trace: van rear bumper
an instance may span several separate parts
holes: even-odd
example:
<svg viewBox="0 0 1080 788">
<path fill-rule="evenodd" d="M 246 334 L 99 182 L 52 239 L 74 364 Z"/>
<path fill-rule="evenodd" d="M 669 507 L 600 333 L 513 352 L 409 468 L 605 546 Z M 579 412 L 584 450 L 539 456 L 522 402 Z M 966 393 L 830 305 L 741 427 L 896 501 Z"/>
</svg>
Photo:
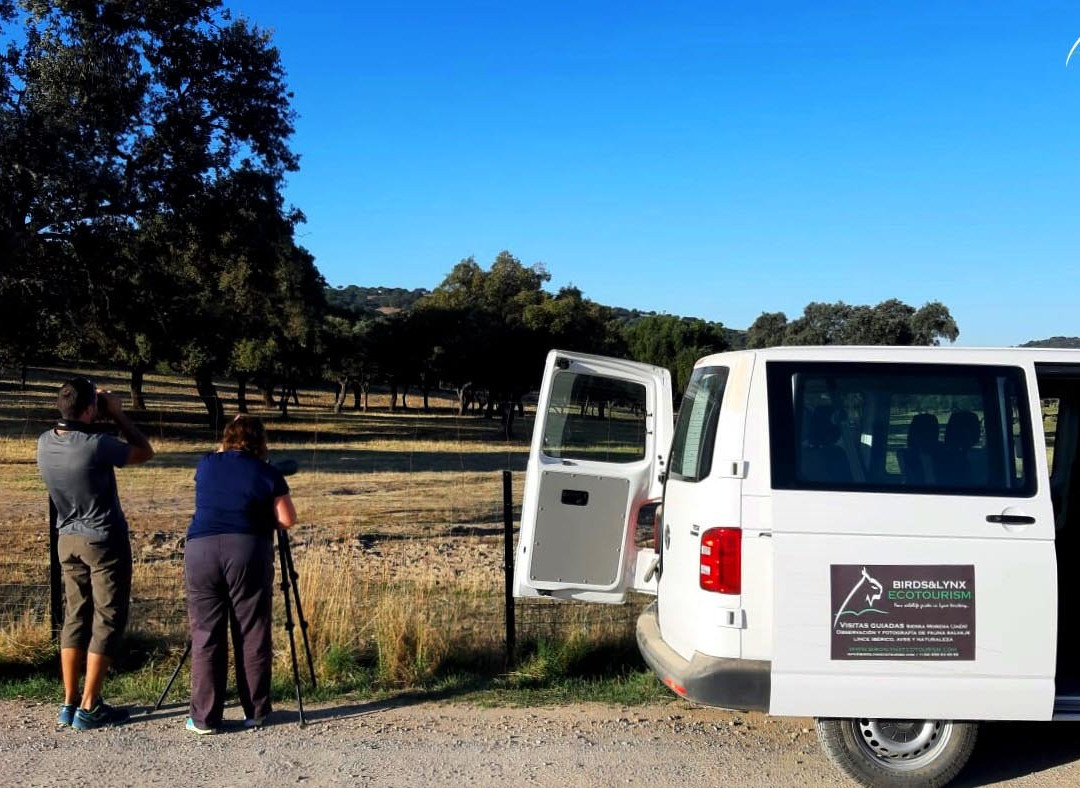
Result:
<svg viewBox="0 0 1080 788">
<path fill-rule="evenodd" d="M 656 602 L 647 606 L 638 619 L 636 629 L 637 644 L 646 662 L 668 687 L 681 696 L 700 704 L 740 710 L 767 711 L 769 707 L 771 662 L 763 661 L 710 657 L 695 652 L 690 662 L 684 659 L 661 638 L 658 621 Z"/>
</svg>

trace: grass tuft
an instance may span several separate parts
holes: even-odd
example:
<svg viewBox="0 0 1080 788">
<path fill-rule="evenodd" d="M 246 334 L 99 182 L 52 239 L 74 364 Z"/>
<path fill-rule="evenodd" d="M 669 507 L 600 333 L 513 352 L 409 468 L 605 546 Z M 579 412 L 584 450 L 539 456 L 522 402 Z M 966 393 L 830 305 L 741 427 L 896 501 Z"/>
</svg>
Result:
<svg viewBox="0 0 1080 788">
<path fill-rule="evenodd" d="M 20 616 L 6 622 L 0 629 L 0 659 L 5 666 L 35 667 L 45 664 L 57 656 L 58 652 L 56 644 L 52 637 L 51 628 L 47 617 L 28 608 Z"/>
<path fill-rule="evenodd" d="M 450 651 L 445 620 L 437 620 L 432 614 L 430 592 L 423 588 L 414 586 L 410 588 L 384 590 L 376 603 L 373 624 L 378 676 L 383 685 L 398 687 L 422 686 L 433 678 Z"/>
</svg>

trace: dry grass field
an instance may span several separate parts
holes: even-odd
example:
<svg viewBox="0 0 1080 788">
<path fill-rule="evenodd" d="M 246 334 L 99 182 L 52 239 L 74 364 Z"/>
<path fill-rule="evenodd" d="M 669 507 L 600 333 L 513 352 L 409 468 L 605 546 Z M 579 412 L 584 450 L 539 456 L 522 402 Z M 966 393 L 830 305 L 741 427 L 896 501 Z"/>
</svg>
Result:
<svg viewBox="0 0 1080 788">
<path fill-rule="evenodd" d="M 379 686 L 410 686 L 424 683 L 448 663 L 502 665 L 504 629 L 503 584 L 502 470 L 512 470 L 517 512 L 532 425 L 532 411 L 517 423 L 515 440 L 506 440 L 498 422 L 473 415 L 457 416 L 455 402 L 435 395 L 429 414 L 418 411 L 419 395 L 409 399 L 410 410 L 390 413 L 388 396 L 373 392 L 369 412 L 333 414 L 330 390 L 300 390 L 300 405 L 290 407 L 287 421 L 249 394 L 249 409 L 267 420 L 272 458 L 292 457 L 301 470 L 289 479 L 300 522 L 290 535 L 318 671 L 326 681 L 365 663 Z M 182 648 L 186 624 L 182 583 L 183 537 L 194 507 L 193 469 L 200 456 L 216 446 L 204 422 L 206 414 L 189 381 L 165 375 L 148 374 L 144 386 L 147 410 L 132 414 L 153 442 L 157 456 L 151 463 L 117 472 L 121 498 L 129 522 L 136 565 L 131 628 L 133 639 L 161 657 L 163 648 Z M 48 630 L 47 497 L 35 465 L 36 437 L 54 421 L 55 390 L 66 377 L 84 373 L 100 385 L 123 394 L 127 380 L 119 373 L 90 368 L 34 368 L 25 391 L 10 377 L 0 378 L 0 481 L 4 503 L 0 522 L 0 665 L 44 665 L 53 653 Z M 630 630 L 632 612 L 549 604 L 520 610 L 527 640 L 532 612 L 535 635 L 596 640 L 624 637 Z M 228 413 L 235 413 L 235 389 L 226 381 L 219 386 Z M 281 667 L 287 665 L 288 644 L 283 632 L 274 641 Z"/>
</svg>

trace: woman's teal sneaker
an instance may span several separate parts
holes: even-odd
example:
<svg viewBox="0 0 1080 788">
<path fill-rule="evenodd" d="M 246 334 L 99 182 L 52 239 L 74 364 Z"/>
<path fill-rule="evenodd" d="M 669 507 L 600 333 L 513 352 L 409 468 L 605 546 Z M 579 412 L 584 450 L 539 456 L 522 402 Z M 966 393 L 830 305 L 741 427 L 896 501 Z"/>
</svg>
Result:
<svg viewBox="0 0 1080 788">
<path fill-rule="evenodd" d="M 60 708 L 57 720 L 57 727 L 71 727 L 77 708 L 77 704 L 63 704 Z"/>
<path fill-rule="evenodd" d="M 185 724 L 185 729 L 198 735 L 211 735 L 215 733 L 217 729 L 211 728 L 203 728 L 197 725 L 192 717 L 188 717 Z"/>
</svg>

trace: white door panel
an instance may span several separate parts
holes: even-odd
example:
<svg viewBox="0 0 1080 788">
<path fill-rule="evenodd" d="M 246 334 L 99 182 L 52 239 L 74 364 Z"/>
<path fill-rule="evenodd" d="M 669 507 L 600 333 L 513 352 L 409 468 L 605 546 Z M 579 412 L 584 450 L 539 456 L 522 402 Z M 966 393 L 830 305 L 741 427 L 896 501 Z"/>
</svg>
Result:
<svg viewBox="0 0 1080 788">
<path fill-rule="evenodd" d="M 621 543 L 625 526 L 625 515 L 632 503 L 630 479 L 546 470 L 541 472 L 541 479 L 529 582 L 535 588 L 558 588 L 567 583 L 581 584 L 607 591 L 617 590 L 621 579 L 621 554 L 615 547 Z M 566 550 L 568 542 L 575 545 L 574 550 Z"/>
<path fill-rule="evenodd" d="M 769 714 L 779 715 L 893 719 L 1019 720 L 1042 721 L 1051 719 L 1054 693 L 1054 677 L 996 677 L 972 676 L 959 683 L 953 676 L 921 676 L 916 679 L 891 676 L 861 677 L 857 680 L 832 674 L 810 675 L 773 672 Z"/>
<path fill-rule="evenodd" d="M 773 653 L 773 579 L 774 575 L 773 558 L 773 538 L 766 518 L 757 519 L 759 500 L 743 495 L 743 562 L 741 603 L 743 608 L 745 627 L 742 632 L 741 657 L 748 660 L 771 660 Z"/>
<path fill-rule="evenodd" d="M 620 603 L 629 589 L 655 593 L 655 576 L 645 581 L 643 552 L 635 546 L 636 515 L 642 504 L 661 497 L 660 475 L 672 433 L 670 375 L 665 369 L 639 363 L 554 350 L 547 358 L 527 470 L 514 582 L 515 596 L 545 595 L 598 602 Z"/>
<path fill-rule="evenodd" d="M 850 717 L 992 719 L 1050 719 L 1053 704 L 1055 660 L 1056 610 L 1047 601 L 1056 598 L 1052 542 L 1027 540 L 880 537 L 845 535 L 842 539 L 774 531 L 777 598 L 783 602 L 775 606 L 771 714 Z M 940 565 L 975 566 L 975 659 L 971 660 L 832 660 L 833 605 L 829 577 L 833 565 Z"/>
<path fill-rule="evenodd" d="M 1050 720 L 1053 708 L 1057 626 L 1054 524 L 1033 366 L 983 368 L 955 365 L 878 365 L 875 372 L 849 372 L 840 364 L 779 364 L 770 385 L 770 428 L 776 430 L 778 409 L 787 407 L 796 419 L 771 436 L 774 587 L 771 713 L 846 717 Z"/>
<path fill-rule="evenodd" d="M 712 656 L 739 657 L 738 631 L 718 631 L 721 618 L 716 608 L 740 610 L 741 595 L 708 593 L 700 588 L 701 534 L 712 527 L 740 527 L 739 496 L 741 481 L 737 479 L 707 479 L 694 483 L 669 479 L 665 496 L 662 527 L 663 549 L 662 565 L 663 569 L 658 596 L 658 619 L 663 640 L 683 658 L 690 660 L 696 651 Z"/>
<path fill-rule="evenodd" d="M 1049 500 L 947 495 L 914 495 L 833 491 L 825 492 L 791 490 L 776 492 L 773 497 L 773 514 L 778 529 L 825 535 L 860 535 L 940 538 L 944 535 L 956 538 L 995 538 L 1042 541 L 1053 540 L 1053 515 Z M 1032 516 L 1035 524 L 1009 526 L 988 522 L 986 517 L 1007 513 Z"/>
</svg>

